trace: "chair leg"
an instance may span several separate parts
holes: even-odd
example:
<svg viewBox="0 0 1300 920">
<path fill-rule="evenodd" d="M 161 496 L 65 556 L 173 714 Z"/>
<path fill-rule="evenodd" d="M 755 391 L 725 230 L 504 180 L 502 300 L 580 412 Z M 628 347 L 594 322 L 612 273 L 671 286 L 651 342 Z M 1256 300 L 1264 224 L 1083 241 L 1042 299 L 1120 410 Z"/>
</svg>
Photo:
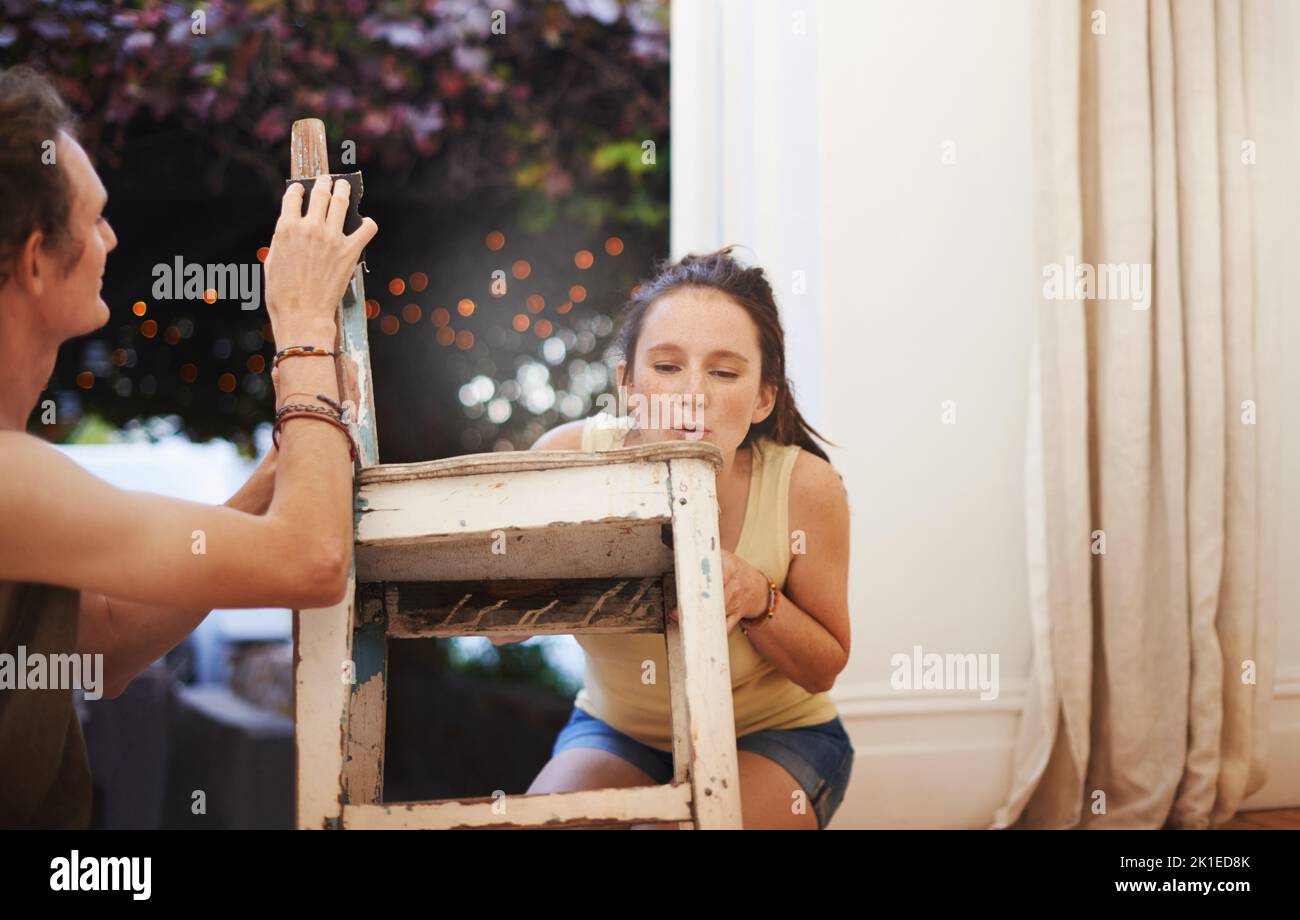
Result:
<svg viewBox="0 0 1300 920">
<path fill-rule="evenodd" d="M 297 778 L 297 827 L 307 829 L 337 828 L 341 819 L 341 791 L 344 733 L 346 729 L 350 684 L 345 681 L 345 666 L 352 661 L 352 642 L 356 587 L 353 573 L 343 600 L 333 607 L 295 611 L 294 616 L 294 669 Z"/>
<path fill-rule="evenodd" d="M 701 829 L 740 829 L 742 822 L 728 643 L 725 625 L 725 607 L 715 480 L 712 468 L 705 460 L 673 460 L 670 466 L 675 585 L 680 616 L 681 668 L 682 691 L 684 726 L 689 745 L 690 777 L 695 825 Z M 679 715 L 673 713 L 675 732 Z"/>
<path fill-rule="evenodd" d="M 360 595 L 352 639 L 355 682 L 351 684 L 348 699 L 346 747 L 342 770 L 342 799 L 345 804 L 377 804 L 382 802 L 384 749 L 387 699 L 387 631 L 383 584 L 363 584 L 358 591 Z"/>
</svg>

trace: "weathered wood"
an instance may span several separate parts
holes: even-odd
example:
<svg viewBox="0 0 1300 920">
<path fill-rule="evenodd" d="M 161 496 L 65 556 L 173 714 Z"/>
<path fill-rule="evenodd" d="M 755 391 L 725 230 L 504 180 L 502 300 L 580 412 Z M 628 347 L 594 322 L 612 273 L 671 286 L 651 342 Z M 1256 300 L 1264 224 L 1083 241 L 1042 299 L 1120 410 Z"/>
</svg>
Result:
<svg viewBox="0 0 1300 920">
<path fill-rule="evenodd" d="M 343 799 L 344 804 L 382 803 L 384 749 L 387 699 L 387 621 L 382 584 L 364 584 L 360 586 L 353 628 L 354 681 L 350 687 L 347 721 L 346 748 L 342 771 Z"/>
<path fill-rule="evenodd" d="M 685 683 L 683 677 L 683 665 L 684 661 L 680 621 L 669 620 L 665 614 L 664 628 L 666 648 L 666 658 L 669 675 L 670 695 L 670 720 L 672 727 L 673 783 L 689 782 L 691 762 L 690 736 L 687 727 L 685 692 Z M 674 577 L 670 574 L 663 577 L 665 611 L 671 611 L 677 604 Z M 689 821 L 678 823 L 678 830 L 691 829 L 694 825 Z"/>
<path fill-rule="evenodd" d="M 354 703 L 351 685 L 345 682 L 346 667 L 353 664 L 354 621 L 357 579 L 353 564 L 345 598 L 335 607 L 294 612 L 294 672 L 297 763 L 296 805 L 298 826 L 306 828 L 338 827 L 345 787 L 344 764 L 350 712 Z M 363 401 L 352 418 L 352 430 L 359 447 L 358 466 L 377 463 L 368 350 L 364 322 L 364 290 L 359 267 L 340 303 L 337 314 L 338 348 L 354 359 Z M 295 120 L 291 135 L 290 179 L 302 179 L 330 172 L 324 124 L 318 119 Z M 385 693 L 370 683 L 356 709 L 372 719 L 369 703 Z M 373 654 L 373 640 L 363 635 L 362 650 Z M 369 427 L 358 427 L 358 420 L 371 419 Z"/>
<path fill-rule="evenodd" d="M 324 122 L 319 118 L 296 119 L 291 128 L 291 150 L 290 179 L 309 178 L 329 173 L 328 149 Z"/>
<path fill-rule="evenodd" d="M 666 659 L 669 675 L 670 718 L 673 730 L 674 782 L 685 781 L 689 774 L 690 760 L 690 746 L 686 715 L 685 684 L 683 678 L 683 652 L 680 621 L 669 620 L 666 614 L 676 606 L 676 594 L 674 577 L 670 574 L 663 578 L 665 596 L 664 603 L 665 612 L 664 627 L 666 650 Z"/>
<path fill-rule="evenodd" d="M 357 496 L 356 542 L 360 547 L 435 542 L 442 538 L 489 537 L 496 531 L 515 531 L 585 523 L 671 520 L 667 463 L 639 462 L 510 471 L 479 475 L 376 481 L 363 475 Z"/>
<path fill-rule="evenodd" d="M 671 525 L 664 521 L 620 520 L 531 530 L 504 529 L 499 539 L 496 535 L 445 536 L 403 545 L 356 546 L 355 556 L 358 579 L 364 582 L 485 580 L 530 578 L 542 573 L 553 578 L 637 577 L 659 575 L 672 570 Z"/>
<path fill-rule="evenodd" d="M 442 582 L 430 583 L 389 583 L 384 594 L 390 638 L 416 638 L 523 633 L 538 635 L 571 634 L 657 633 L 663 631 L 664 611 L 661 579 L 652 577 L 636 579 L 588 579 Z"/>
<path fill-rule="evenodd" d="M 342 826 L 347 829 L 516 829 L 594 826 L 619 826 L 640 823 L 691 820 L 690 786 L 680 784 L 656 786 L 618 788 L 573 792 L 375 805 L 348 805 L 343 808 Z"/>
<path fill-rule="evenodd" d="M 352 639 L 356 581 L 350 576 L 345 598 L 335 607 L 294 612 L 294 654 L 297 827 L 307 829 L 337 828 L 340 817 L 344 737 L 347 727 L 347 715 L 350 684 L 345 681 L 345 663 L 352 661 Z"/>
<path fill-rule="evenodd" d="M 682 691 L 685 713 L 672 712 L 673 721 L 684 719 L 690 747 L 690 779 L 695 825 L 701 829 L 738 829 L 742 827 L 738 768 L 719 532 L 718 507 L 713 470 L 701 460 L 680 460 L 671 462 L 671 477 L 675 565 L 674 578 L 680 617 Z"/>
<path fill-rule="evenodd" d="M 399 464 L 385 464 L 362 471 L 357 478 L 360 485 L 370 485 L 387 482 L 512 473 L 538 470 L 559 469 L 685 459 L 701 459 L 711 464 L 716 472 L 722 465 L 721 450 L 709 442 L 671 441 L 596 452 L 564 451 L 516 451 L 472 454 L 436 460 Z"/>
</svg>

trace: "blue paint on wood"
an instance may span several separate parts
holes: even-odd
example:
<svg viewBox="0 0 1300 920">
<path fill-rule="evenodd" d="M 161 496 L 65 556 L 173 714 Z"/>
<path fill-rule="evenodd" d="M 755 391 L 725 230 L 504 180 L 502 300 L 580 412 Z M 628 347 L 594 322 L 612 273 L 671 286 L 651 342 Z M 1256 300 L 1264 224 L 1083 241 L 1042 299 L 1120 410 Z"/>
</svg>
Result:
<svg viewBox="0 0 1300 920">
<path fill-rule="evenodd" d="M 362 270 L 359 266 L 354 272 L 352 283 L 346 288 L 338 310 L 337 319 L 342 351 L 357 363 L 361 405 L 357 407 L 358 469 L 378 465 L 377 437 L 368 345 L 368 338 Z"/>
</svg>

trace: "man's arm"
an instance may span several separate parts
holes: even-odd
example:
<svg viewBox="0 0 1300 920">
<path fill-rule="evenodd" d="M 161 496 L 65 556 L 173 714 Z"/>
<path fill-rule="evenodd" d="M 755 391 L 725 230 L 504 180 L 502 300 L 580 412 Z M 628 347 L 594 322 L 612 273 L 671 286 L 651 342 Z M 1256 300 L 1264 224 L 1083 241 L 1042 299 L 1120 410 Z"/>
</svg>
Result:
<svg viewBox="0 0 1300 920">
<path fill-rule="evenodd" d="M 202 622 L 212 608 L 146 604 L 121 598 L 108 599 L 103 593 L 83 591 L 80 596 L 78 631 L 78 653 L 104 654 L 104 696 L 116 699 L 137 674 L 174 648 Z M 249 478 L 224 506 L 249 514 L 262 515 L 268 509 L 274 490 L 276 451 L 271 450 Z"/>
<path fill-rule="evenodd" d="M 0 579 L 54 584 L 150 604 L 213 607 L 323 607 L 339 602 L 346 588 L 352 545 L 352 465 L 345 435 L 332 426 L 310 418 L 292 418 L 282 425 L 274 493 L 265 515 L 115 489 L 39 439 L 19 432 L 0 433 Z M 369 217 L 351 236 L 341 233 L 348 202 L 348 184 L 339 180 L 331 197 L 327 176 L 313 188 L 307 216 L 302 215 L 302 187 L 295 183 L 286 191 L 267 263 L 267 304 L 278 346 L 313 345 L 333 350 L 336 334 L 334 311 L 361 252 L 378 229 Z M 305 356 L 284 361 L 277 370 L 287 392 L 309 392 L 339 398 L 333 360 Z"/>
</svg>

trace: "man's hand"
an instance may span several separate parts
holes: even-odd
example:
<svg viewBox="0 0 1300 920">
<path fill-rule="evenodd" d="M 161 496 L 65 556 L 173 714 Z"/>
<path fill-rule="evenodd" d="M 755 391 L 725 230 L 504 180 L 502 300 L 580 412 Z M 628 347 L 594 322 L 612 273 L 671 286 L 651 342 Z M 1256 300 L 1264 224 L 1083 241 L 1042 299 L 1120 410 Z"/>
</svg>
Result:
<svg viewBox="0 0 1300 920">
<path fill-rule="evenodd" d="M 306 216 L 302 215 L 303 186 L 292 182 L 282 198 L 282 209 L 264 266 L 267 307 L 276 341 L 281 345 L 312 344 L 334 347 L 335 310 L 363 249 L 377 233 L 377 224 L 367 216 L 350 236 L 342 232 L 349 205 L 350 184 L 345 178 L 334 181 L 331 195 L 329 175 L 320 175 L 312 189 Z M 329 336 L 325 343 L 305 340 Z"/>
<path fill-rule="evenodd" d="M 726 624 L 728 633 L 732 632 L 741 619 L 752 618 L 766 611 L 769 591 L 768 578 L 742 558 L 722 548 L 721 552 L 723 567 Z M 676 621 L 680 614 L 678 606 L 668 613 L 670 619 Z"/>
</svg>

